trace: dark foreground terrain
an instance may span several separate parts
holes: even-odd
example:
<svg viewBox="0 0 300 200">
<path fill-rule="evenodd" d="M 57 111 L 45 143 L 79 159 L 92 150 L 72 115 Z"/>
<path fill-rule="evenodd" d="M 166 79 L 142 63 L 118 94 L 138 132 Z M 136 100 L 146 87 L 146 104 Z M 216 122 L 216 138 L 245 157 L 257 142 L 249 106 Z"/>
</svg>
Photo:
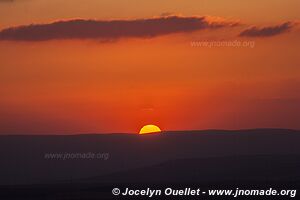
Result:
<svg viewBox="0 0 300 200">
<path fill-rule="evenodd" d="M 126 187 L 139 189 L 154 188 L 163 189 L 167 187 L 182 188 L 189 187 L 203 190 L 214 189 L 228 189 L 243 188 L 247 189 L 258 188 L 267 189 L 271 187 L 281 189 L 300 189 L 300 132 L 291 130 L 265 129 L 258 130 L 224 131 L 215 130 L 201 131 L 166 132 L 162 134 L 143 135 L 125 134 L 91 135 L 56 136 L 0 136 L 0 199 L 105 199 L 121 197 L 112 195 L 111 190 L 116 187 L 124 191 Z M 72 154 L 81 154 L 94 153 L 102 156 L 95 158 L 67 158 L 49 157 L 49 155 Z M 210 199 L 227 199 L 223 196 L 218 198 L 215 196 Z M 280 199 L 287 199 L 291 197 L 276 197 Z M 206 196 L 201 198 L 206 200 L 210 196 Z"/>
</svg>

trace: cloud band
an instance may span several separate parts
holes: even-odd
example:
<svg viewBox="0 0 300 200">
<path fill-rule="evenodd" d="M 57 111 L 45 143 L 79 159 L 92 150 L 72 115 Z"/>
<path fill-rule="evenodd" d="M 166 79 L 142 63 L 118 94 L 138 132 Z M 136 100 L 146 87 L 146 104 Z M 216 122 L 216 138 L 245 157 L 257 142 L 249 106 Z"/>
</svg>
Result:
<svg viewBox="0 0 300 200">
<path fill-rule="evenodd" d="M 236 26 L 238 23 L 219 20 L 214 21 L 206 17 L 192 17 L 170 16 L 166 17 L 152 18 L 146 19 L 124 20 L 113 20 L 109 21 L 76 19 L 77 20 L 59 21 L 47 24 L 37 24 L 8 28 L 0 31 L 0 40 L 27 41 L 43 41 L 57 39 L 90 39 L 111 40 L 131 37 L 146 38 L 175 33 L 182 33 L 195 31 L 205 29 Z"/>
</svg>

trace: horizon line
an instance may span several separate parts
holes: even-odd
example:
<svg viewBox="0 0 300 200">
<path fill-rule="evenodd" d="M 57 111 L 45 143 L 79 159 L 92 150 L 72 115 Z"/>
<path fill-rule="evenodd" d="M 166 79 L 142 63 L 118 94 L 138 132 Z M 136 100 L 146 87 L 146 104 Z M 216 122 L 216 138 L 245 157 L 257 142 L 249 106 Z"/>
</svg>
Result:
<svg viewBox="0 0 300 200">
<path fill-rule="evenodd" d="M 162 130 L 164 131 L 149 134 L 145 134 L 143 135 L 148 135 L 155 134 L 153 135 L 168 133 L 191 132 L 199 132 L 216 131 L 220 132 L 221 131 L 229 132 L 248 131 L 268 131 L 272 130 L 281 131 L 300 131 L 299 129 L 283 128 L 246 128 L 244 129 L 200 129 L 180 130 Z M 65 133 L 52 133 L 54 134 L 48 133 L 33 133 L 35 134 L 30 133 L 6 134 L 1 134 L 0 132 L 0 137 L 3 136 L 73 136 L 92 135 L 141 135 L 141 134 L 133 132 L 91 132 L 87 133 L 69 133 L 71 134 Z"/>
</svg>

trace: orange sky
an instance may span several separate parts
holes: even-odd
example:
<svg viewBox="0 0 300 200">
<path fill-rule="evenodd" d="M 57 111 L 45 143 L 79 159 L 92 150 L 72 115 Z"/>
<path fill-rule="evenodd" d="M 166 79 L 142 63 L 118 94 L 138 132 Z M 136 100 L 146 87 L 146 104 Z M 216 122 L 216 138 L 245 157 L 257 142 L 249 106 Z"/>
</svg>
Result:
<svg viewBox="0 0 300 200">
<path fill-rule="evenodd" d="M 237 0 L 175 0 L 123 0 L 114 1 L 110 0 L 84 0 L 69 0 L 65 1 L 57 0 L 15 0 L 12 2 L 4 2 L 10 0 L 2 0 L 3 2 L 0 1 L 0 28 L 15 25 L 19 25 L 40 22 L 46 22 L 59 19 L 76 18 L 99 18 L 103 19 L 114 18 L 132 18 L 149 17 L 166 13 L 180 13 L 186 15 L 209 15 L 225 17 L 231 17 L 240 19 L 249 23 L 269 23 L 283 20 L 285 21 L 299 19 L 300 14 L 299 12 L 300 2 L 297 0 L 255 0 L 244 2 Z"/>
<path fill-rule="evenodd" d="M 300 7 L 298 0 L 249 1 L 247 5 L 236 0 L 226 1 L 171 1 L 131 1 L 117 1 L 119 2 L 88 0 L 84 5 L 78 0 L 64 2 L 53 0 L 17 0 L 13 2 L 0 2 L 0 30 L 14 26 L 40 23 L 47 24 L 52 22 L 77 18 L 83 19 L 106 20 L 110 19 L 129 20 L 129 24 L 135 19 L 151 19 L 156 15 L 163 24 L 166 19 L 158 17 L 163 13 L 179 13 L 184 17 L 209 15 L 221 17 L 225 24 L 216 29 L 209 26 L 195 31 L 183 30 L 179 33 L 170 31 L 165 35 L 160 24 L 155 30 L 159 34 L 154 36 L 137 36 L 135 30 L 130 32 L 130 36 L 119 35 L 111 38 L 95 38 L 79 39 L 75 29 L 75 38 L 61 39 L 64 32 L 48 36 L 55 38 L 38 41 L 24 39 L 20 28 L 20 35 L 6 35 L 2 41 L 0 37 L 0 134 L 58 134 L 106 132 L 137 132 L 144 124 L 156 124 L 164 130 L 209 129 L 232 129 L 274 127 L 300 129 L 299 119 L 300 115 L 300 61 L 299 57 L 300 45 L 298 18 L 300 13 L 295 11 Z M 251 42 L 252 47 L 198 47 L 190 46 L 193 41 L 208 41 L 212 42 L 229 41 Z M 227 25 L 231 21 L 238 21 L 239 25 L 235 26 Z M 246 37 L 239 36 L 244 30 L 248 30 Z M 209 19 L 209 23 L 217 23 L 221 20 Z M 28 33 L 37 34 L 35 26 Z M 292 22 L 286 26 L 282 24 L 286 22 Z"/>
</svg>

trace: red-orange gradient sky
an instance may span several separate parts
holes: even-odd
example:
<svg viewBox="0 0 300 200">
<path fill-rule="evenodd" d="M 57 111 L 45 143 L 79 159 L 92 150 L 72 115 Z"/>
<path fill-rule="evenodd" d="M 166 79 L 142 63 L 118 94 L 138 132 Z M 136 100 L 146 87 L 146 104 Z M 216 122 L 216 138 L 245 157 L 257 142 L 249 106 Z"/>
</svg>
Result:
<svg viewBox="0 0 300 200">
<path fill-rule="evenodd" d="M 144 124 L 156 124 L 163 130 L 217 129 L 280 128 L 300 129 L 300 45 L 299 12 L 300 4 L 299 0 L 255 0 L 242 3 L 238 0 L 220 1 L 173 0 L 155 1 L 105 1 L 89 0 L 85 1 L 31 0 L 17 0 L 13 1 L 0 1 L 0 134 L 67 134 L 78 133 L 137 132 Z M 250 46 L 231 47 L 215 45 L 221 42 L 246 42 Z M 214 46 L 192 46 L 192 42 L 216 42 Z"/>
</svg>

